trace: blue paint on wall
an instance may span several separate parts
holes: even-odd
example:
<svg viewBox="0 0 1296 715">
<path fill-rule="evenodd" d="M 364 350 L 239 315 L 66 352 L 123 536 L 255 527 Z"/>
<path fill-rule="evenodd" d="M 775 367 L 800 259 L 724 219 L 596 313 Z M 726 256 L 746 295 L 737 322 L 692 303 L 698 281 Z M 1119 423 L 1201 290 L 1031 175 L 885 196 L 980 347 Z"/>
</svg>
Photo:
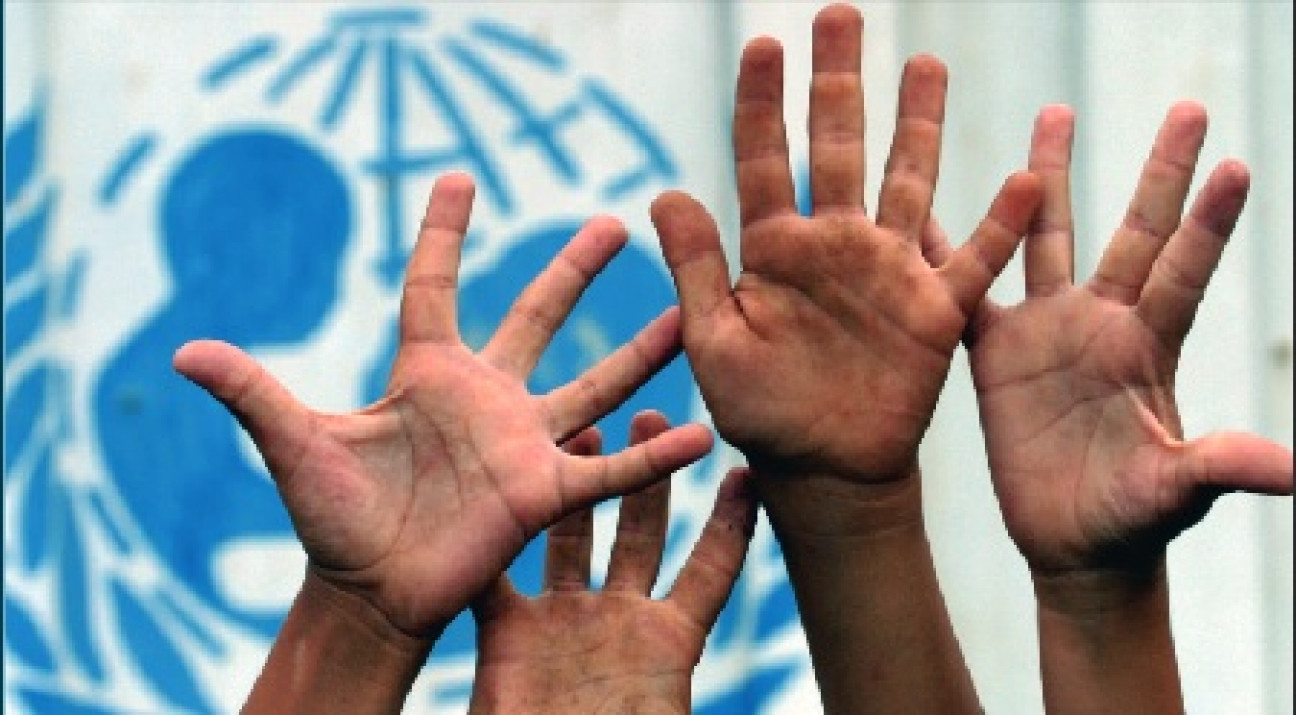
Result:
<svg viewBox="0 0 1296 715">
<path fill-rule="evenodd" d="M 350 197 L 338 170 L 317 150 L 286 134 L 268 129 L 247 129 L 209 137 L 182 159 L 166 184 L 160 209 L 161 242 L 174 289 L 165 304 L 128 339 L 103 370 L 94 395 L 94 411 L 104 457 L 127 507 L 161 559 L 203 600 L 267 636 L 273 634 L 283 614 L 249 612 L 228 601 L 212 570 L 215 551 L 234 538 L 293 538 L 291 527 L 272 483 L 243 457 L 238 429 L 221 406 L 170 369 L 171 354 L 187 340 L 215 335 L 249 350 L 300 343 L 316 329 L 335 301 L 341 256 L 352 229 Z"/>
<path fill-rule="evenodd" d="M 272 37 L 257 37 L 249 40 L 228 55 L 213 63 L 200 78 L 200 86 L 207 91 L 215 91 L 254 67 L 272 58 L 278 46 L 277 40 Z"/>
<path fill-rule="evenodd" d="M 580 227 L 556 202 L 531 215 L 519 188 L 533 177 L 508 172 L 522 152 L 556 190 L 612 203 L 666 187 L 680 177 L 668 148 L 625 99 L 596 79 L 570 73 L 564 57 L 521 32 L 490 20 L 471 21 L 467 32 L 426 41 L 430 15 L 418 9 L 362 10 L 333 13 L 323 34 L 292 53 L 264 34 L 244 41 L 199 73 L 198 91 L 209 94 L 251 80 L 269 105 L 307 99 L 320 104 L 292 129 L 215 123 L 192 140 L 143 130 L 129 139 L 85 202 L 110 215 L 138 201 L 156 201 L 156 234 L 129 234 L 157 240 L 169 291 L 113 345 L 105 363 L 92 365 L 88 435 L 71 434 L 80 409 L 58 356 L 25 359 L 49 348 L 46 328 L 61 320 L 94 320 L 98 295 L 81 296 L 84 255 L 55 268 L 45 264 L 58 187 L 40 180 L 40 116 L 14 126 L 5 139 L 5 209 L 24 209 L 5 231 L 6 359 L 25 358 L 5 397 L 5 480 L 40 519 L 22 519 L 17 562 L 25 584 L 49 569 L 57 596 L 51 625 L 32 589 L 5 597 L 15 628 L 5 632 L 5 650 L 26 669 L 55 668 L 59 674 L 5 686 L 7 694 L 41 712 L 98 712 L 100 704 L 58 692 L 58 678 L 71 671 L 109 694 L 121 683 L 106 659 L 127 656 L 155 699 L 185 711 L 212 711 L 195 658 L 210 666 L 228 657 L 228 623 L 270 639 L 282 617 L 279 604 L 253 607 L 229 597 L 240 585 L 220 583 L 212 559 L 229 544 L 295 539 L 276 492 L 224 408 L 171 371 L 170 356 L 187 339 L 218 336 L 253 352 L 305 350 L 337 304 L 343 255 L 362 230 L 377 236 L 376 286 L 395 296 L 410 249 L 411 225 L 402 194 L 447 168 L 465 169 L 476 176 L 486 215 L 511 227 L 509 236 L 473 227 L 464 242 L 466 257 L 502 242 L 503 252 L 485 272 L 466 277 L 459 298 L 464 339 L 478 347 L 491 334 L 519 291 Z M 540 361 L 529 384 L 538 393 L 566 383 L 634 334 L 675 299 L 657 255 L 633 241 L 593 284 Z M 785 633 L 796 614 L 786 583 L 757 594 L 745 574 L 711 638 L 724 657 Z M 645 406 L 663 410 L 675 424 L 693 416 L 695 389 L 684 359 L 680 357 L 602 424 L 609 450 L 624 447 L 632 413 Z M 735 676 L 718 702 L 699 703 L 700 712 L 751 712 L 782 686 L 794 669 L 775 666 Z M 313 137 L 338 135 L 364 108 L 370 111 L 372 150 L 336 166 Z M 85 440 L 97 444 L 94 487 L 78 482 L 85 474 L 60 474 L 59 449 Z M 447 630 L 433 655 L 462 665 L 474 646 L 472 621 L 465 615 Z M 542 538 L 529 546 L 509 571 L 523 593 L 538 590 L 544 547 Z M 133 580 L 99 563 L 106 552 L 114 563 L 138 559 L 163 566 L 157 580 Z M 616 145 L 616 165 L 591 161 L 576 132 L 592 129 Z M 390 339 L 362 380 L 364 402 L 380 394 L 394 346 Z M 564 94 L 550 104 L 515 70 L 520 62 L 556 81 Z M 347 180 L 373 190 L 377 208 L 360 227 Z M 466 698 L 468 683 L 457 680 L 432 687 L 432 700 L 445 705 Z M 669 554 L 690 548 L 682 518 L 669 530 Z M 437 127 L 435 145 L 409 117 L 420 113 Z M 504 133 L 483 128 L 482 107 L 503 119 Z M 715 471 L 704 463 L 691 478 L 709 482 Z M 172 163 L 155 173 L 140 170 L 163 159 Z M 164 184 L 155 196 L 150 182 L 160 173 Z"/>
</svg>

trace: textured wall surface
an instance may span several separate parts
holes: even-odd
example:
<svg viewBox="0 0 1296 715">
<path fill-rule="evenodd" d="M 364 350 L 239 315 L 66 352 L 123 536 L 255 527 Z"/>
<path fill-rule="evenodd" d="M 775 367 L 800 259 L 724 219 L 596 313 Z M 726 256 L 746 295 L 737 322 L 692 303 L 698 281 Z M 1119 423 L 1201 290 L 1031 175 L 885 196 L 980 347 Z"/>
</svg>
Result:
<svg viewBox="0 0 1296 715">
<path fill-rule="evenodd" d="M 727 130 L 738 50 L 753 34 L 775 35 L 786 47 L 789 138 L 802 176 L 812 3 L 548 3 L 4 2 L 4 712 L 235 712 L 256 674 L 305 562 L 256 455 L 231 418 L 169 370 L 170 351 L 190 337 L 219 337 L 244 346 L 311 405 L 342 411 L 374 400 L 385 376 L 402 266 L 433 176 L 450 168 L 472 171 L 480 188 L 463 264 L 462 328 L 470 341 L 487 335 L 519 288 L 586 216 L 603 211 L 624 219 L 632 244 L 585 299 L 540 365 L 532 386 L 548 390 L 592 363 L 674 299 L 646 210 L 661 189 L 685 188 L 711 207 L 732 241 L 736 219 Z M 967 235 L 1005 174 L 1024 165 L 1034 115 L 1044 103 L 1070 103 L 1078 114 L 1074 178 L 1079 276 L 1087 276 L 1119 221 L 1166 108 L 1181 97 L 1202 101 L 1212 119 L 1195 188 L 1218 160 L 1237 156 L 1252 168 L 1252 196 L 1186 345 L 1177 386 L 1187 436 L 1243 428 L 1292 444 L 1292 7 L 1290 3 L 923 3 L 864 3 L 870 185 L 875 195 L 892 128 L 899 70 L 908 54 L 931 51 L 949 64 L 951 81 L 937 213 L 953 237 Z M 1170 549 L 1173 622 L 1189 712 L 1292 713 L 1292 503 L 1230 494 Z M 1033 602 L 1027 571 L 1003 529 L 989 482 L 967 363 L 960 353 L 922 451 L 928 524 L 943 589 L 987 713 L 1040 712 Z M 697 712 L 809 713 L 820 708 L 785 574 L 770 532 L 761 525 L 743 574 L 696 674 Z M 471 683 L 474 636 L 467 617 L 448 630 L 409 700 L 408 712 L 462 712 Z M 686 556 L 732 454 L 723 449 L 676 480 L 664 584 Z M 607 421 L 612 447 L 623 441 L 629 412 L 653 404 L 676 421 L 705 418 L 682 360 Z M 615 509 L 599 509 L 596 571 L 605 567 Z M 538 584 L 539 543 L 511 569 L 520 584 Z M 1021 296 L 1020 264 L 1014 261 L 993 291 L 1003 301 Z"/>
</svg>

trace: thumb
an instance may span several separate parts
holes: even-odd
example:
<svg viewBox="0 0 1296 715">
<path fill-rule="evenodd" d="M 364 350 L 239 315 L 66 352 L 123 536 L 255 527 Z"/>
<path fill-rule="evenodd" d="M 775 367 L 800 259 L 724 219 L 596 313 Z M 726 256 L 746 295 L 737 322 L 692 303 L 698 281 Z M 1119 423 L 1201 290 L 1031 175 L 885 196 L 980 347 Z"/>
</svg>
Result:
<svg viewBox="0 0 1296 715">
<path fill-rule="evenodd" d="M 1270 440 L 1255 435 L 1238 432 L 1219 432 L 1188 442 L 1179 465 L 1180 475 L 1184 482 L 1210 488 L 1219 492 L 1238 491 L 1271 495 L 1291 495 L 1293 491 L 1293 456 L 1290 449 Z"/>
<path fill-rule="evenodd" d="M 236 347 L 220 341 L 200 340 L 186 343 L 173 356 L 173 366 L 181 374 L 205 390 L 227 408 L 251 436 L 271 473 L 277 479 L 296 464 L 305 447 L 312 413 L 251 357 Z"/>
<path fill-rule="evenodd" d="M 966 316 L 971 316 L 982 301 L 995 278 L 1000 274 L 1015 252 L 1039 207 L 1042 190 L 1039 178 L 1030 172 L 1017 172 L 1007 179 L 996 196 L 985 218 L 967 241 L 951 253 L 938 269 L 944 276 L 948 288 Z M 932 245 L 934 236 L 928 236 L 927 242 Z"/>
<path fill-rule="evenodd" d="M 679 191 L 670 191 L 662 194 L 651 205 L 651 219 L 657 231 L 664 258 L 675 283 L 686 327 L 697 322 L 701 318 L 712 314 L 716 307 L 730 296 L 731 287 L 727 262 L 722 246 L 719 230 L 714 220 L 702 205 L 690 196 Z"/>
</svg>

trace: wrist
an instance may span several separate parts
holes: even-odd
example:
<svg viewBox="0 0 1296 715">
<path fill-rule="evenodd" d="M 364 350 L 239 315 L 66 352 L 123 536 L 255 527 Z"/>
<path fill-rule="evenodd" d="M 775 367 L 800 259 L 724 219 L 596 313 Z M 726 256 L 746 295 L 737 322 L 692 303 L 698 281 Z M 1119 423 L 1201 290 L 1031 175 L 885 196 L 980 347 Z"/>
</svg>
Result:
<svg viewBox="0 0 1296 715">
<path fill-rule="evenodd" d="M 916 464 L 904 472 L 863 481 L 848 476 L 829 473 L 786 473 L 753 466 L 752 486 L 780 540 L 819 542 L 881 538 L 900 532 L 924 531 L 920 473 Z"/>
<path fill-rule="evenodd" d="M 574 675 L 557 663 L 550 667 L 534 662 L 478 667 L 469 708 L 470 715 L 485 715 L 495 713 L 531 713 L 537 715 L 548 713 L 601 712 L 630 712 L 648 715 L 686 715 L 691 712 L 691 673 L 634 674 L 611 678 L 590 678 L 588 674 Z"/>
<path fill-rule="evenodd" d="M 1116 568 L 1082 568 L 1050 571 L 1032 570 L 1031 576 L 1038 606 L 1043 613 L 1089 621 L 1119 614 L 1125 611 L 1164 607 L 1168 610 L 1168 583 L 1165 559 L 1161 559 L 1145 568 L 1134 569 Z"/>
<path fill-rule="evenodd" d="M 925 529 L 919 469 L 915 465 L 901 474 L 882 480 L 859 481 L 846 474 L 771 474 L 754 468 L 754 484 L 778 539 L 796 598 L 824 708 L 828 712 L 979 712 L 977 696 L 945 607 Z"/>
<path fill-rule="evenodd" d="M 431 650 L 434 638 L 415 638 L 398 630 L 364 599 L 331 585 L 308 568 L 303 584 L 272 647 L 264 669 L 254 685 L 243 713 L 319 712 L 399 712 L 408 691 Z"/>
</svg>

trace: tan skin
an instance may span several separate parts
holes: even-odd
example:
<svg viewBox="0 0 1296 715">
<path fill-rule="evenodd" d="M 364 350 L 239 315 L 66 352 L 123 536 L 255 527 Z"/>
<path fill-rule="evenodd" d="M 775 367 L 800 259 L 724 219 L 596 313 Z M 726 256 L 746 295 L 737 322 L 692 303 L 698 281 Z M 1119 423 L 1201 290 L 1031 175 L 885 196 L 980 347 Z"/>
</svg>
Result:
<svg viewBox="0 0 1296 715">
<path fill-rule="evenodd" d="M 911 59 L 902 78 L 900 115 L 875 220 L 864 209 L 863 99 L 860 84 L 860 16 L 847 6 L 833 6 L 816 19 L 810 117 L 812 216 L 801 217 L 796 208 L 782 113 L 782 50 L 770 37 L 753 40 L 744 51 L 738 82 L 733 134 L 742 222 L 740 275 L 732 288 L 714 224 L 699 205 L 678 192 L 659 197 L 652 212 L 680 293 L 686 348 L 720 432 L 762 469 L 840 474 L 862 484 L 893 480 L 910 471 L 965 324 L 992 279 L 1011 256 L 1037 199 L 1037 182 L 1027 173 L 1011 177 L 971 242 L 949 265 L 934 269 L 923 260 L 919 241 L 929 213 L 938 166 L 947 77 L 943 64 L 928 55 Z"/>
<path fill-rule="evenodd" d="M 1011 257 L 1037 206 L 1042 188 L 1032 173 L 1015 174 L 1006 181 L 974 235 L 937 268 L 927 264 L 920 247 L 937 177 L 947 78 L 944 66 L 932 56 L 913 57 L 904 68 L 895 134 L 874 217 L 865 210 L 863 94 L 860 79 L 862 19 L 854 7 L 836 4 L 821 11 L 814 22 L 809 131 L 813 215 L 797 214 L 782 109 L 782 49 L 772 38 L 756 38 L 745 47 L 738 77 L 733 132 L 741 222 L 739 277 L 731 283 L 717 228 L 701 205 L 681 193 L 667 193 L 653 205 L 653 218 L 680 297 L 685 349 L 719 433 L 743 452 L 753 471 L 753 482 L 787 558 L 825 707 L 830 712 L 976 712 L 979 708 L 941 598 L 924 530 L 917 453 L 962 334 L 993 279 Z"/>
<path fill-rule="evenodd" d="M 1026 299 L 1013 306 L 982 303 L 967 338 L 993 480 L 1007 528 L 1031 568 L 1039 600 L 1046 703 L 1053 712 L 1096 712 L 1118 707 L 1128 712 L 1180 712 L 1182 704 L 1169 627 L 1165 558 L 1168 542 L 1203 518 L 1215 498 L 1230 491 L 1291 494 L 1293 457 L 1289 449 L 1253 435 L 1224 432 L 1186 441 L 1175 401 L 1175 374 L 1182 346 L 1212 273 L 1243 208 L 1249 181 L 1245 166 L 1231 159 L 1215 167 L 1186 214 L 1184 208 L 1206 129 L 1206 112 L 1198 105 L 1185 101 L 1171 108 L 1157 137 L 1123 221 L 1110 242 L 1093 277 L 1081 285 L 1074 282 L 1069 176 L 1074 117 L 1066 106 L 1049 106 L 1040 113 L 1031 146 L 1030 167 L 1045 180 L 1045 202 L 1025 244 Z M 936 226 L 926 238 L 927 253 L 936 266 L 951 254 Z"/>
<path fill-rule="evenodd" d="M 720 487 L 715 509 L 668 595 L 660 600 L 651 597 L 666 539 L 670 486 L 665 480 L 623 498 L 608 576 L 601 590 L 589 589 L 593 520 L 590 509 L 572 514 L 549 529 L 542 592 L 532 599 L 518 593 L 505 577 L 473 605 L 478 625 L 478 660 L 470 713 L 691 713 L 691 679 L 710 631 L 737 578 L 755 522 L 756 508 L 741 471 L 732 472 Z M 659 413 L 639 413 L 631 424 L 632 445 L 662 432 L 668 424 Z M 576 454 L 598 454 L 598 433 L 591 429 L 571 441 L 566 448 Z"/>
<path fill-rule="evenodd" d="M 458 337 L 454 302 L 459 253 L 471 209 L 473 186 L 467 175 L 449 174 L 436 182 L 406 276 L 399 323 L 400 344 L 384 397 L 372 406 L 349 414 L 325 414 L 305 407 L 249 356 L 223 342 L 199 341 L 185 345 L 175 356 L 175 368 L 226 404 L 252 436 L 284 501 L 309 560 L 306 582 L 250 698 L 247 712 L 370 712 L 397 709 L 415 673 L 443 628 L 499 575 L 530 539 L 552 522 L 599 499 L 638 489 L 697 459 L 711 447 L 710 433 L 700 425 L 679 426 L 608 457 L 566 455 L 557 445 L 615 407 L 679 351 L 678 312 L 669 311 L 579 379 L 546 395 L 529 395 L 524 380 L 583 289 L 626 242 L 626 231 L 611 218 L 592 219 L 520 296 L 492 339 L 475 354 Z M 345 658 L 363 665 L 391 658 L 386 673 L 354 674 L 337 664 Z M 319 640 L 336 631 L 340 644 Z"/>
</svg>

